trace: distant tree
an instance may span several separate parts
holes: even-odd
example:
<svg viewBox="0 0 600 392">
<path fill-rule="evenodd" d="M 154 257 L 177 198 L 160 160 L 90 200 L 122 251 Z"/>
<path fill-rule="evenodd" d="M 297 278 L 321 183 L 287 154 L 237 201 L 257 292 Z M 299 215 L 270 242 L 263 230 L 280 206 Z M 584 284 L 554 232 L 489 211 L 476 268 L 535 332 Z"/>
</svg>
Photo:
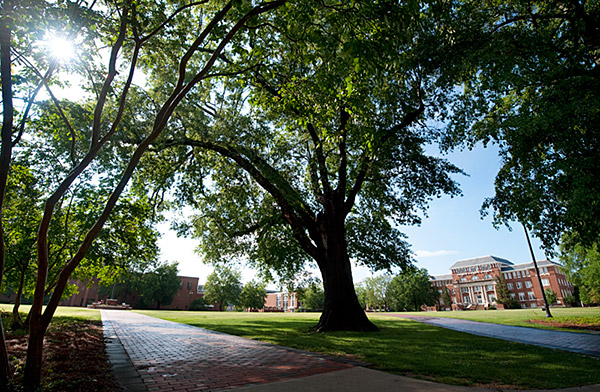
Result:
<svg viewBox="0 0 600 392">
<path fill-rule="evenodd" d="M 265 301 L 267 294 L 264 284 L 253 281 L 249 281 L 243 288 L 238 299 L 237 304 L 240 308 L 247 309 L 254 309 L 259 310 L 264 307 Z"/>
<path fill-rule="evenodd" d="M 496 285 L 496 292 L 497 296 L 496 301 L 501 304 L 503 304 L 506 309 L 517 309 L 521 307 L 519 302 L 510 295 L 511 293 L 508 287 L 504 276 L 501 274 L 495 277 Z"/>
<path fill-rule="evenodd" d="M 422 304 L 432 306 L 439 300 L 439 293 L 432 285 L 427 269 L 412 269 L 394 277 L 391 281 L 389 287 L 389 296 L 391 299 L 391 308 L 394 310 L 400 310 L 419 311 Z"/>
<path fill-rule="evenodd" d="M 190 305 L 189 310 L 208 310 L 208 304 L 204 298 L 196 298 Z"/>
<path fill-rule="evenodd" d="M 180 287 L 181 281 L 177 274 L 178 263 L 173 264 L 162 264 L 153 271 L 143 275 L 141 283 L 141 301 L 144 306 L 151 306 L 155 304 L 157 309 L 162 305 L 169 305 L 173 300 L 174 296 Z"/>
<path fill-rule="evenodd" d="M 578 301 L 577 299 L 574 295 L 569 293 L 564 297 L 564 301 L 565 305 L 572 306 L 577 306 Z"/>
<path fill-rule="evenodd" d="M 323 287 L 320 281 L 318 280 L 310 283 L 306 289 L 305 289 L 303 297 L 301 298 L 303 307 L 307 310 L 314 311 L 319 311 L 323 309 L 324 305 L 324 294 Z"/>
<path fill-rule="evenodd" d="M 557 303 L 557 293 L 552 290 L 553 289 L 547 288 L 545 291 L 546 298 L 549 305 L 552 305 Z"/>
<path fill-rule="evenodd" d="M 13 309 L 13 323 L 21 324 L 19 309 L 22 295 L 27 291 L 31 292 L 35 279 L 34 266 L 36 233 L 41 215 L 38 204 L 40 191 L 36 187 L 36 180 L 28 165 L 13 162 L 7 182 L 2 221 L 4 233 L 4 241 L 6 262 L 4 278 L 5 282 L 0 292 L 10 289 L 16 293 L 15 302 Z"/>
<path fill-rule="evenodd" d="M 363 286 L 365 289 L 367 304 L 370 308 L 376 308 L 387 310 L 390 305 L 391 299 L 389 295 L 389 289 L 392 278 L 390 275 L 380 275 L 378 276 L 368 277 L 364 279 Z"/>
<path fill-rule="evenodd" d="M 355 285 L 355 290 L 358 300 L 360 304 L 363 309 L 366 309 L 368 303 L 367 298 L 367 292 L 365 287 L 364 286 L 363 281 Z"/>
<path fill-rule="evenodd" d="M 242 291 L 242 286 L 240 281 L 241 275 L 239 272 L 225 266 L 217 266 L 212 274 L 209 275 L 204 286 L 205 293 L 204 298 L 209 302 L 215 302 L 219 305 L 219 309 L 223 311 L 227 305 L 237 303 Z"/>
<path fill-rule="evenodd" d="M 579 291 L 579 297 L 583 304 L 589 304 L 600 303 L 600 253 L 598 243 L 590 247 L 586 247 L 580 244 L 575 244 L 567 248 L 561 245 L 561 252 L 560 259 L 563 265 L 562 269 L 569 281 L 575 285 Z"/>
</svg>

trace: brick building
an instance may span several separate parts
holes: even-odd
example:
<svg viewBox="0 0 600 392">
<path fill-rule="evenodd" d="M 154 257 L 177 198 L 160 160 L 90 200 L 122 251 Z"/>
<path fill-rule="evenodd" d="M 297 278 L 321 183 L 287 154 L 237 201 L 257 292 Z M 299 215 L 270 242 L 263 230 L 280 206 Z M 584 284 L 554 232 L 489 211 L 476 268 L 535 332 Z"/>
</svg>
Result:
<svg viewBox="0 0 600 392">
<path fill-rule="evenodd" d="M 260 311 L 267 312 L 292 312 L 297 311 L 299 307 L 299 303 L 297 295 L 295 292 L 277 292 L 269 291 L 268 290 L 264 308 Z"/>
<path fill-rule="evenodd" d="M 443 309 L 461 310 L 466 309 L 486 309 L 491 305 L 503 308 L 501 304 L 496 303 L 496 277 L 502 274 L 506 281 L 511 296 L 519 302 L 522 308 L 533 308 L 543 306 L 542 290 L 540 286 L 533 263 L 514 264 L 508 260 L 493 256 L 486 256 L 458 261 L 451 268 L 451 274 L 436 276 L 432 277 L 432 285 L 438 289 L 441 296 L 444 292 L 444 288 L 448 289 L 452 299 L 452 304 L 446 304 L 441 299 L 438 308 Z M 564 297 L 573 294 L 573 286 L 567 279 L 560 269 L 560 264 L 547 260 L 537 262 L 544 291 L 549 288 L 557 294 L 557 305 L 564 305 Z"/>
<path fill-rule="evenodd" d="M 171 304 L 167 305 L 161 305 L 161 309 L 184 310 L 189 309 L 193 301 L 204 296 L 204 292 L 199 284 L 199 278 L 195 277 L 178 276 L 180 280 L 180 287 L 174 296 Z M 106 297 L 100 297 L 98 291 L 98 286 L 96 282 L 92 283 L 76 281 L 69 282 L 78 285 L 78 293 L 68 298 L 61 300 L 60 305 L 65 306 L 75 306 L 84 307 L 100 300 L 106 300 Z M 139 300 L 139 295 L 131 292 L 118 298 L 118 303 L 127 303 L 136 306 Z M 211 309 L 218 310 L 218 305 L 209 305 Z"/>
</svg>

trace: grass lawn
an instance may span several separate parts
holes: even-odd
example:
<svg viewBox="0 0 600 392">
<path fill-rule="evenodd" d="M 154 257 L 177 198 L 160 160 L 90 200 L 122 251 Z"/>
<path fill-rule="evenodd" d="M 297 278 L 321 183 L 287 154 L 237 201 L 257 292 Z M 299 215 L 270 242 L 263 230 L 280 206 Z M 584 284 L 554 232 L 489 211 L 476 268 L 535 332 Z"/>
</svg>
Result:
<svg viewBox="0 0 600 392">
<path fill-rule="evenodd" d="M 404 312 L 398 314 L 405 314 L 438 317 L 445 317 L 509 325 L 522 326 L 546 329 L 567 330 L 573 332 L 582 331 L 577 329 L 567 329 L 539 323 L 529 322 L 529 320 L 538 320 L 542 322 L 546 321 L 545 315 L 545 311 L 538 309 L 516 309 L 512 310 L 505 310 L 455 311 L 451 312 L 447 311 L 435 312 Z M 600 307 L 594 307 L 590 308 L 551 308 L 552 319 L 547 320 L 556 323 L 566 323 L 578 325 L 585 324 L 592 325 L 596 327 L 600 327 Z M 378 314 L 375 315 L 385 315 L 385 313 Z"/>
<path fill-rule="evenodd" d="M 95 309 L 91 309 L 76 307 L 59 306 L 56 311 L 54 317 L 59 318 L 74 318 L 78 319 L 100 321 L 101 319 L 100 311 Z M 0 304 L 0 311 L 3 312 L 12 313 L 13 305 L 11 304 Z M 18 308 L 20 312 L 24 318 L 29 311 L 31 306 L 29 305 L 22 305 Z"/>
<path fill-rule="evenodd" d="M 407 375 L 449 384 L 529 389 L 558 388 L 600 383 L 600 359 L 586 356 L 471 335 L 402 319 L 378 315 L 371 318 L 382 330 L 376 333 L 341 332 L 322 334 L 310 333 L 310 327 L 316 324 L 319 314 L 309 313 L 284 314 L 280 313 L 190 312 L 180 311 L 138 311 L 143 314 L 285 346 L 349 358 L 371 363 L 373 368 L 401 375 Z"/>
</svg>

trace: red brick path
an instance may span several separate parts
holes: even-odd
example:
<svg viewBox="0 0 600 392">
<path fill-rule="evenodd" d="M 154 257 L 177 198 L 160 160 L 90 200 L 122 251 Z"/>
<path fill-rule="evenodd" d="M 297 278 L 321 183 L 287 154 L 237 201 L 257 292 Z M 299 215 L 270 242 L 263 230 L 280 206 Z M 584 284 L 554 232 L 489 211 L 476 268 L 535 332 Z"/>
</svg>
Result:
<svg viewBox="0 0 600 392">
<path fill-rule="evenodd" d="M 102 322 L 115 331 L 141 378 L 149 391 L 211 391 L 229 389 L 246 385 L 267 383 L 344 369 L 353 366 L 310 353 L 287 349 L 282 347 L 163 320 L 127 311 L 102 310 Z"/>
</svg>

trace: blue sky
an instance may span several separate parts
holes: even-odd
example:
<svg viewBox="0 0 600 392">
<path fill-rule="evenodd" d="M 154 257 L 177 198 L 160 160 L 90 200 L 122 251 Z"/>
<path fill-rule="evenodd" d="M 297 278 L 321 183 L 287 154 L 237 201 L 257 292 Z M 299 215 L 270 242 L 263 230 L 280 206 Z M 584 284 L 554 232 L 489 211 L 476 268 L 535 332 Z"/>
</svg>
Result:
<svg viewBox="0 0 600 392">
<path fill-rule="evenodd" d="M 451 198 L 447 196 L 433 200 L 421 225 L 402 228 L 407 235 L 413 251 L 416 255 L 417 266 L 427 268 L 430 274 L 436 275 L 449 273 L 449 267 L 458 260 L 488 255 L 493 255 L 505 258 L 515 263 L 531 262 L 528 246 L 521 225 L 513 225 L 513 232 L 504 227 L 497 230 L 493 227 L 491 216 L 481 219 L 479 210 L 485 198 L 494 195 L 493 181 L 500 166 L 497 148 L 493 146 L 486 148 L 479 146 L 474 149 L 451 153 L 447 158 L 466 172 L 469 176 L 457 175 L 455 178 L 460 184 L 464 196 Z M 163 224 L 160 229 L 164 234 L 159 244 L 162 251 L 162 259 L 168 261 L 179 261 L 180 275 L 199 277 L 201 284 L 212 271 L 212 267 L 203 264 L 200 256 L 194 253 L 196 242 L 192 239 L 179 238 L 168 229 L 168 224 Z M 371 270 L 354 266 L 354 281 L 358 282 L 371 275 Z M 536 259 L 540 260 L 546 258 L 537 239 L 532 238 Z M 254 276 L 253 270 L 242 269 L 243 281 L 251 280 Z"/>
<path fill-rule="evenodd" d="M 493 255 L 505 258 L 515 263 L 531 262 L 531 258 L 525 235 L 521 225 L 517 224 L 511 225 L 512 231 L 503 226 L 498 229 L 493 228 L 491 214 L 482 219 L 479 211 L 485 198 L 494 196 L 494 179 L 500 165 L 497 147 L 493 146 L 486 148 L 479 146 L 473 150 L 467 150 L 450 154 L 447 158 L 466 172 L 469 176 L 455 176 L 460 185 L 464 196 L 454 198 L 444 197 L 433 200 L 428 211 L 428 217 L 424 219 L 421 226 L 404 228 L 418 260 L 418 266 L 427 268 L 430 273 L 435 275 L 449 273 L 449 268 L 455 261 L 470 258 L 487 255 Z M 546 258 L 540 247 L 540 242 L 535 238 L 531 238 L 537 260 Z"/>
</svg>

